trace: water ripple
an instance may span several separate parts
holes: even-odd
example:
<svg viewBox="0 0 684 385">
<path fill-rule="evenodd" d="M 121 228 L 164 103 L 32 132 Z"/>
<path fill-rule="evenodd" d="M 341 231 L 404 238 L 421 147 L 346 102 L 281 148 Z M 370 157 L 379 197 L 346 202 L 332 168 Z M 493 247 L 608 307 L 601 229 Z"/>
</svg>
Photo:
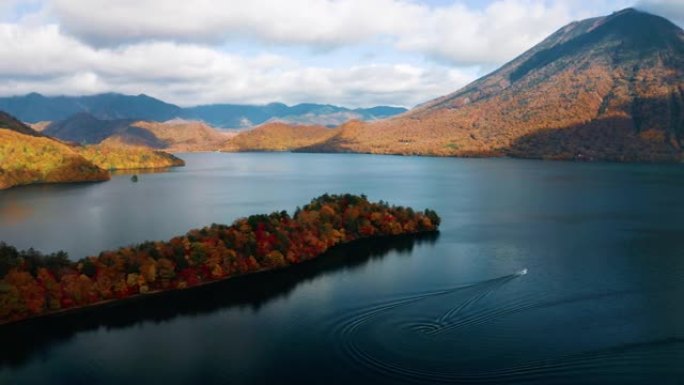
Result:
<svg viewBox="0 0 684 385">
<path fill-rule="evenodd" d="M 521 298 L 492 307 L 482 303 L 487 297 L 524 274 L 512 274 L 478 283 L 439 290 L 411 294 L 349 312 L 342 318 L 333 321 L 332 337 L 340 353 L 357 364 L 379 374 L 407 382 L 424 383 L 572 383 L 573 376 L 582 375 L 586 378 L 607 379 L 625 378 L 626 382 L 645 367 L 667 371 L 678 370 L 677 376 L 684 375 L 684 369 L 672 369 L 680 366 L 675 363 L 684 359 L 684 338 L 674 337 L 621 345 L 541 360 L 513 363 L 506 367 L 480 367 L 469 364 L 467 353 L 456 351 L 449 341 L 458 341 L 459 333 L 467 333 L 475 327 L 494 322 L 512 314 L 550 307 L 635 294 L 637 292 L 621 291 L 577 296 L 569 298 L 542 301 L 531 298 Z M 435 313 L 434 309 L 446 306 L 446 309 Z"/>
</svg>

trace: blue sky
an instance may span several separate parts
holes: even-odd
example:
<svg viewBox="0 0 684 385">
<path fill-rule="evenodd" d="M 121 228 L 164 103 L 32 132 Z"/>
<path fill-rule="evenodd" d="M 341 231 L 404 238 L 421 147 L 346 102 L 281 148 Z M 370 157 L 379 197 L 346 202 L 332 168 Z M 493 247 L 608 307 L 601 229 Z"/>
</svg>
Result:
<svg viewBox="0 0 684 385">
<path fill-rule="evenodd" d="M 233 103 L 314 102 L 359 107 L 383 104 L 409 107 L 456 90 L 528 49 L 549 34 L 571 21 L 606 14 L 631 6 L 667 16 L 680 25 L 684 19 L 684 2 L 680 0 L 493 0 L 489 1 L 407 0 L 252 0 L 248 1 L 224 0 L 171 1 L 166 0 L 0 0 L 0 95 L 13 95 L 38 92 L 46 94 L 90 94 L 102 92 L 144 93 L 183 105 L 225 102 Z"/>
</svg>

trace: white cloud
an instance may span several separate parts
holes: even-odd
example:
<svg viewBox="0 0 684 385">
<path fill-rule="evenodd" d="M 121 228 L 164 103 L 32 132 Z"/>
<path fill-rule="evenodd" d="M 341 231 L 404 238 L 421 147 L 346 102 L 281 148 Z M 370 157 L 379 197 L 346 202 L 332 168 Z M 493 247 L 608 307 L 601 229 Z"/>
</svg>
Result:
<svg viewBox="0 0 684 385">
<path fill-rule="evenodd" d="M 458 64 L 498 64 L 511 59 L 537 43 L 572 19 L 570 11 L 561 3 L 549 6 L 542 2 L 505 0 L 494 2 L 482 10 L 473 10 L 457 3 L 451 6 L 435 9 L 422 20 L 421 27 L 413 33 L 400 37 L 397 41 L 397 46 L 402 49 L 421 52 Z"/>
<path fill-rule="evenodd" d="M 49 25 L 32 28 L 22 26 L 15 24 L 0 24 L 0 74 L 7 76 L 40 76 L 63 75 L 87 69 L 96 58 L 95 51 L 72 38 L 61 35 L 58 25 Z"/>
<path fill-rule="evenodd" d="M 570 20 L 572 15 L 562 1 L 547 5 L 545 1 L 517 0 L 501 0 L 493 2 L 483 10 L 477 10 L 455 3 L 449 6 L 435 7 L 405 0 L 293 0 L 285 1 L 257 0 L 244 1 L 206 0 L 184 1 L 146 0 L 54 0 L 51 9 L 68 31 L 89 42 L 100 45 L 108 45 L 143 40 L 174 40 L 212 43 L 239 38 L 253 38 L 267 43 L 307 45 L 327 48 L 373 40 L 383 40 L 399 49 L 427 54 L 459 64 L 488 63 L 499 63 L 526 49 Z"/>
<path fill-rule="evenodd" d="M 214 44 L 233 40 L 252 39 L 268 44 L 302 45 L 317 48 L 329 48 L 379 41 L 404 51 L 418 53 L 457 65 L 500 64 L 522 52 L 572 20 L 609 13 L 634 4 L 636 0 L 595 0 L 589 5 L 584 0 L 491 0 L 478 9 L 458 0 L 446 5 L 434 6 L 415 0 L 293 0 L 283 1 L 261 0 L 204 0 L 184 1 L 150 0 L 51 0 L 49 9 L 67 31 L 94 45 L 115 45 L 144 40 L 168 40 Z M 641 0 L 639 4 L 654 12 L 684 18 L 684 3 L 680 0 Z"/>
<path fill-rule="evenodd" d="M 307 0 L 272 1 L 268 0 L 237 1 L 207 0 L 184 1 L 146 0 L 121 0 L 114 2 L 107 0 L 54 0 L 51 5 L 52 12 L 76 35 L 93 42 L 116 42 L 143 39 L 172 39 L 210 41 L 219 41 L 232 36 L 252 36 L 272 42 L 334 45 L 359 41 L 373 34 L 393 31 L 409 21 L 422 7 L 410 3 L 393 0 L 349 0 L 345 1 Z M 126 22 L 126 28 L 122 28 L 121 21 Z"/>
<path fill-rule="evenodd" d="M 583 0 L 493 0 L 478 8 L 459 1 L 437 6 L 415 0 L 197 0 L 191 1 L 147 0 L 0 0 L 0 12 L 7 15 L 0 27 L 0 95 L 19 94 L 36 91 L 51 94 L 73 94 L 103 92 L 147 93 L 175 103 L 187 105 L 215 102 L 263 103 L 275 101 L 296 102 L 322 102 L 355 106 L 390 104 L 410 106 L 456 90 L 482 73 L 516 56 L 571 20 L 606 14 L 633 4 L 634 0 L 594 0 L 589 4 Z M 684 3 L 680 0 L 640 0 L 639 8 L 684 21 Z M 340 55 L 348 52 L 346 69 L 339 63 Z M 375 56 L 373 47 L 383 47 Z"/>
<path fill-rule="evenodd" d="M 265 103 L 277 100 L 292 103 L 305 101 L 334 103 L 352 106 L 368 106 L 378 104 L 412 105 L 448 92 L 464 85 L 473 78 L 473 74 L 438 66 L 419 67 L 399 64 L 368 64 L 345 68 L 328 68 L 317 66 L 307 66 L 287 57 L 265 54 L 247 57 L 226 53 L 211 47 L 185 43 L 163 42 L 143 42 L 114 48 L 94 48 L 63 34 L 57 25 L 47 25 L 40 28 L 30 28 L 13 24 L 2 24 L 0 28 L 0 56 L 6 59 L 0 61 L 0 76 L 7 80 L 0 82 L 0 94 L 7 95 L 35 92 L 50 94 L 76 94 L 112 91 L 135 94 L 146 93 L 174 102 L 187 105 L 216 102 L 253 103 Z"/>
</svg>

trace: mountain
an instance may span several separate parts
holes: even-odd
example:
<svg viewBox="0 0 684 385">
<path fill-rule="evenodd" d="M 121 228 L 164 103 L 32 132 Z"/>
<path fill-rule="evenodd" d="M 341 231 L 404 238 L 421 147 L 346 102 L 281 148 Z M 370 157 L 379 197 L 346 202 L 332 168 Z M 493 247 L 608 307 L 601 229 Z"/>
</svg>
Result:
<svg viewBox="0 0 684 385">
<path fill-rule="evenodd" d="M 248 105 L 222 104 L 203 105 L 184 109 L 182 118 L 186 119 L 201 120 L 215 127 L 233 128 L 248 127 L 260 124 L 276 116 L 281 116 L 287 114 L 289 107 L 281 103 L 272 103 L 264 106 Z"/>
<path fill-rule="evenodd" d="M 325 141 L 338 131 L 323 126 L 303 125 L 296 125 L 276 122 L 265 124 L 249 130 L 241 132 L 229 141 L 226 145 L 221 148 L 222 151 L 238 152 L 245 151 L 290 151 Z"/>
<path fill-rule="evenodd" d="M 205 151 L 214 151 L 224 146 L 231 138 L 235 136 L 235 132 L 224 131 L 218 130 L 202 122 L 176 119 L 164 122 L 139 121 L 134 123 L 131 128 L 137 130 L 148 133 L 161 143 L 161 146 L 147 146 L 174 152 Z M 115 142 L 133 144 L 138 136 L 133 136 L 130 131 L 124 134 L 117 134 L 107 139 L 102 143 L 111 143 Z"/>
<path fill-rule="evenodd" d="M 0 128 L 0 190 L 19 185 L 39 183 L 91 182 L 109 180 L 109 174 L 105 171 L 83 157 L 72 147 L 46 137 L 33 136 L 27 135 L 11 130 Z"/>
<path fill-rule="evenodd" d="M 115 134 L 122 134 L 129 130 L 131 125 L 136 121 L 131 119 L 125 119 L 107 120 L 99 119 L 88 113 L 82 112 L 73 115 L 64 120 L 51 123 L 41 131 L 43 134 L 64 140 L 84 144 L 96 144 Z M 153 140 L 151 137 L 147 139 Z"/>
<path fill-rule="evenodd" d="M 216 127 L 231 128 L 243 128 L 255 126 L 269 122 L 281 122 L 297 124 L 336 126 L 352 119 L 365 120 L 375 120 L 390 117 L 405 112 L 406 108 L 381 106 L 364 109 L 363 108 L 351 109 L 337 106 L 307 103 L 290 106 L 280 103 L 273 103 L 261 106 L 253 105 L 218 104 L 193 107 L 184 109 L 181 116 L 186 119 L 201 120 Z"/>
<path fill-rule="evenodd" d="M 174 155 L 142 148 L 123 148 L 104 145 L 84 146 L 62 142 L 37 132 L 10 115 L 0 111 L 0 190 L 20 185 L 39 183 L 91 182 L 108 180 L 110 176 L 106 170 L 156 168 L 181 166 L 185 163 Z"/>
<path fill-rule="evenodd" d="M 305 104 L 302 104 L 291 107 L 287 113 L 281 116 L 271 118 L 266 122 L 276 122 L 287 123 L 297 125 L 322 125 L 328 127 L 335 127 L 352 120 L 373 121 L 383 119 L 403 113 L 408 111 L 404 108 L 380 106 L 366 109 L 361 108 L 352 110 L 344 108 L 327 105 Z"/>
<path fill-rule="evenodd" d="M 109 174 L 81 156 L 73 147 L 39 134 L 10 115 L 0 111 L 0 190 L 19 185 L 37 183 L 75 182 L 109 180 Z"/>
<path fill-rule="evenodd" d="M 41 136 L 38 132 L 17 119 L 13 116 L 3 111 L 0 111 L 0 127 L 17 132 L 21 134 L 33 136 Z"/>
<path fill-rule="evenodd" d="M 41 132 L 47 128 L 52 122 L 48 121 L 41 121 L 33 123 L 28 123 L 27 125 L 34 130 L 38 132 Z"/>
<path fill-rule="evenodd" d="M 628 161 L 681 161 L 684 141 L 684 31 L 664 18 L 629 8 L 611 15 L 574 22 L 562 28 L 534 47 L 492 73 L 451 94 L 428 102 L 398 117 L 372 123 L 355 122 L 342 127 L 336 135 L 322 142 L 300 149 L 304 151 L 347 151 L 390 154 L 413 154 L 459 156 L 480 156 L 503 155 L 538 158 Z"/>
<path fill-rule="evenodd" d="M 65 96 L 47 97 L 36 93 L 32 93 L 25 96 L 17 96 L 0 98 L 0 109 L 16 116 L 23 121 L 33 123 L 41 121 L 56 121 L 65 119 L 70 116 L 81 112 L 90 114 L 99 119 L 146 119 L 163 121 L 174 118 L 180 114 L 180 107 L 156 99 L 143 94 L 135 96 L 131 96 L 112 93 L 108 93 L 90 96 Z"/>
<path fill-rule="evenodd" d="M 78 153 L 86 159 L 102 169 L 111 171 L 118 170 L 129 170 L 162 169 L 173 167 L 184 166 L 185 162 L 181 159 L 171 154 L 161 151 L 154 151 L 144 147 L 137 147 L 100 144 L 101 145 L 81 146 L 77 146 Z"/>
<path fill-rule="evenodd" d="M 67 141 L 85 144 L 102 144 L 108 147 L 144 147 L 176 152 L 195 151 L 213 151 L 219 149 L 235 134 L 223 132 L 200 122 L 176 119 L 165 122 L 141 121 L 130 119 L 103 120 L 86 113 L 78 113 L 62 121 L 51 123 L 40 132 L 43 134 Z"/>
<path fill-rule="evenodd" d="M 74 115 L 83 113 L 101 120 L 142 120 L 162 122 L 176 118 L 192 120 L 200 120 L 212 126 L 226 128 L 243 128 L 255 126 L 270 121 L 283 121 L 298 124 L 338 125 L 350 119 L 371 120 L 381 119 L 405 112 L 405 108 L 381 106 L 364 109 L 350 109 L 331 105 L 311 104 L 299 104 L 291 107 L 281 103 L 260 105 L 215 104 L 184 108 L 144 95 L 133 96 L 111 93 L 88 96 L 61 96 L 49 97 L 34 93 L 26 95 L 0 98 L 0 109 L 9 112 L 23 121 L 33 123 L 44 121 L 56 122 L 68 119 Z"/>
</svg>

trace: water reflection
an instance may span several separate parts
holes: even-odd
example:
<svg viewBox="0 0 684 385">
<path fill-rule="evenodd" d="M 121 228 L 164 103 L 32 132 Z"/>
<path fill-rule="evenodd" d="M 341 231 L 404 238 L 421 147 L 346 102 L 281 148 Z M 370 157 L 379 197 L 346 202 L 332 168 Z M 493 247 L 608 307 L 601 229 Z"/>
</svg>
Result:
<svg viewBox="0 0 684 385">
<path fill-rule="evenodd" d="M 255 311 L 275 299 L 288 296 L 300 284 L 335 272 L 360 268 L 372 260 L 382 258 L 391 252 L 409 255 L 415 246 L 425 243 L 434 244 L 438 238 L 438 232 L 414 236 L 404 236 L 360 241 L 332 249 L 318 259 L 285 270 L 268 272 L 246 277 L 241 277 L 194 289 L 138 298 L 126 302 L 85 309 L 77 313 L 46 317 L 0 328 L 0 339 L 5 347 L 10 346 L 14 348 L 0 350 L 0 368 L 6 366 L 15 367 L 21 365 L 38 352 L 44 351 L 53 345 L 67 341 L 78 333 L 103 327 L 107 329 L 125 328 L 147 321 L 158 323 L 184 316 L 193 316 L 215 312 L 230 307 L 250 307 Z"/>
<path fill-rule="evenodd" d="M 17 224 L 23 221 L 27 218 L 31 216 L 33 211 L 32 207 L 18 200 L 10 199 L 0 201 L 0 218 L 3 218 L 3 221 L 9 224 Z"/>
<path fill-rule="evenodd" d="M 110 173 L 112 176 L 119 175 L 129 175 L 152 174 L 156 174 L 169 172 L 173 169 L 169 167 L 165 167 L 163 168 L 157 168 L 139 169 L 135 169 L 125 170 L 127 169 L 119 170 L 111 170 Z"/>
</svg>

